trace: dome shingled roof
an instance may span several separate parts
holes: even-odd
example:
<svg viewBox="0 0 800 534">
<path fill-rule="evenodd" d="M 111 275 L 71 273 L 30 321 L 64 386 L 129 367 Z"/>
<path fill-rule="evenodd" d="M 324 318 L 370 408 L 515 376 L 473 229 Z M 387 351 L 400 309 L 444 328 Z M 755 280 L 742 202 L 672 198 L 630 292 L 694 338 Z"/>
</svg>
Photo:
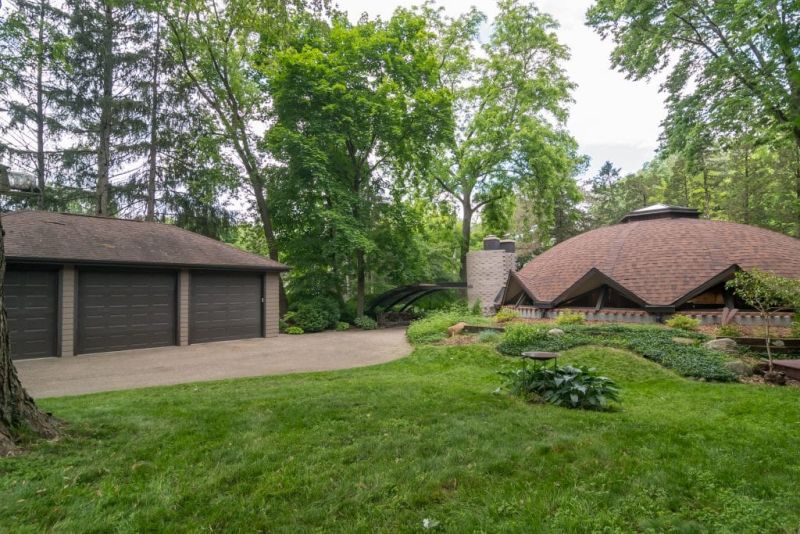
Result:
<svg viewBox="0 0 800 534">
<path fill-rule="evenodd" d="M 765 229 L 729 222 L 704 220 L 669 213 L 663 218 L 637 220 L 626 218 L 627 222 L 587 232 L 560 243 L 532 260 L 515 274 L 537 302 L 559 304 L 561 296 L 590 273 L 598 271 L 626 290 L 651 306 L 670 306 L 732 268 L 768 270 L 782 276 L 800 279 L 800 240 Z"/>
</svg>

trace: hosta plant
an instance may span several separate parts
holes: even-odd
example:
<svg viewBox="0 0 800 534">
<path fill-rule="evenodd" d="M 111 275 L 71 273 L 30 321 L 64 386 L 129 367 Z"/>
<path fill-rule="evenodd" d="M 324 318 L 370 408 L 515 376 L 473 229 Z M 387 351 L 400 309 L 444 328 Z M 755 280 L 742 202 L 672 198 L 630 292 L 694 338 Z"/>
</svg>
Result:
<svg viewBox="0 0 800 534">
<path fill-rule="evenodd" d="M 540 400 L 563 407 L 605 411 L 611 408 L 610 402 L 619 402 L 619 390 L 613 380 L 599 375 L 595 369 L 568 365 L 552 368 L 537 364 L 527 364 L 515 371 L 502 373 L 506 380 L 506 387 L 514 394 L 533 400 Z"/>
</svg>

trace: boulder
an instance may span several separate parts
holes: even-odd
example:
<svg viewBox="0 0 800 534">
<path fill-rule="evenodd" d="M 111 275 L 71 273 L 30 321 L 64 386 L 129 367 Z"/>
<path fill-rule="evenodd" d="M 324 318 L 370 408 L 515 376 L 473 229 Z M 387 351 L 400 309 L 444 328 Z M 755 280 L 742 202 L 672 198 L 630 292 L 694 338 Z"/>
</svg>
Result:
<svg viewBox="0 0 800 534">
<path fill-rule="evenodd" d="M 562 336 L 566 333 L 561 329 L 557 328 L 553 328 L 553 329 L 548 330 L 547 335 L 552 336 L 559 337 L 557 336 Z"/>
<path fill-rule="evenodd" d="M 753 366 L 741 360 L 733 360 L 725 363 L 725 367 L 734 374 L 738 376 L 751 376 L 753 373 Z"/>
<path fill-rule="evenodd" d="M 466 324 L 465 322 L 460 322 L 448 328 L 448 332 L 450 337 L 453 337 L 457 335 L 462 333 L 467 325 Z"/>
<path fill-rule="evenodd" d="M 785 342 L 779 339 L 775 339 L 777 340 L 771 340 L 771 345 L 774 347 L 781 348 L 785 347 Z"/>
<path fill-rule="evenodd" d="M 673 337 L 672 340 L 674 343 L 682 345 L 694 345 L 696 344 L 696 340 L 690 338 L 682 337 Z"/>
<path fill-rule="evenodd" d="M 729 353 L 737 353 L 737 343 L 733 340 L 729 338 L 718 338 L 705 342 L 702 346 L 708 349 L 718 351 Z"/>
</svg>

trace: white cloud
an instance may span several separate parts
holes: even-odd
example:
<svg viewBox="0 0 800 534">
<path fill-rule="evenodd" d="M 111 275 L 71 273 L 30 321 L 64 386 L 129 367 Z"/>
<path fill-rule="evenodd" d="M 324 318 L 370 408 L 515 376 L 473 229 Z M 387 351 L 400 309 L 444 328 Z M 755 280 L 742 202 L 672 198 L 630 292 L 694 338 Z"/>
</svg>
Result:
<svg viewBox="0 0 800 534">
<path fill-rule="evenodd" d="M 610 160 L 625 172 L 633 172 L 652 157 L 658 142 L 661 121 L 665 115 L 663 96 L 658 91 L 659 79 L 648 82 L 626 80 L 624 75 L 612 69 L 609 58 L 613 44 L 605 41 L 584 24 L 584 14 L 593 1 L 589 0 L 540 0 L 537 4 L 541 9 L 555 17 L 560 22 L 559 37 L 570 48 L 572 56 L 566 67 L 571 80 L 577 84 L 568 127 L 580 144 L 581 151 L 593 159 L 586 175 L 591 175 L 598 170 L 605 160 Z M 355 21 L 363 11 L 373 16 L 389 17 L 396 7 L 413 5 L 422 2 L 413 0 L 338 0 L 338 4 Z M 454 0 L 438 1 L 450 15 L 457 15 L 473 4 L 491 18 L 497 11 L 494 0 L 478 0 L 471 3 Z"/>
</svg>

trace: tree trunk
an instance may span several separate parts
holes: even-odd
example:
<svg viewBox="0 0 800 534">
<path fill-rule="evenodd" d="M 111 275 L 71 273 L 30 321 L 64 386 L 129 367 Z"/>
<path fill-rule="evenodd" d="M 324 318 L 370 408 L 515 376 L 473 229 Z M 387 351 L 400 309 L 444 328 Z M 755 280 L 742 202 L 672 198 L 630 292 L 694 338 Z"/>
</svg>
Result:
<svg viewBox="0 0 800 534">
<path fill-rule="evenodd" d="M 743 224 L 750 224 L 750 179 L 749 156 L 749 148 L 745 146 L 744 159 L 744 182 L 745 186 L 744 195 L 744 211 Z"/>
<path fill-rule="evenodd" d="M 800 145 L 795 150 L 796 159 L 794 167 L 795 179 L 795 237 L 800 238 Z"/>
<path fill-rule="evenodd" d="M 471 223 L 474 213 L 470 195 L 466 195 L 461 199 L 462 207 L 462 233 L 460 247 L 460 281 L 466 283 L 467 281 L 467 256 L 470 248 L 471 232 Z"/>
<path fill-rule="evenodd" d="M 37 204 L 38 209 L 44 209 L 45 169 L 44 142 L 44 109 L 43 80 L 44 58 L 44 30 L 45 8 L 45 0 L 40 0 L 39 10 L 37 44 L 36 85 L 36 129 L 37 145 L 36 156 L 37 162 L 36 169 L 38 193 Z"/>
<path fill-rule="evenodd" d="M 160 29 L 161 19 L 160 14 L 157 14 L 153 61 L 152 69 L 151 92 L 150 129 L 149 152 L 148 158 L 149 164 L 147 186 L 146 220 L 151 222 L 155 220 L 155 205 L 157 162 L 157 143 L 158 121 L 158 90 L 160 58 Z"/>
<path fill-rule="evenodd" d="M 366 270 L 365 263 L 365 255 L 363 250 L 358 250 L 356 253 L 357 287 L 356 298 L 356 314 L 358 318 L 364 315 L 365 307 L 365 282 L 366 284 L 365 275 Z"/>
<path fill-rule="evenodd" d="M 104 20 L 102 45 L 102 78 L 103 94 L 100 105 L 101 111 L 99 130 L 98 159 L 97 164 L 98 170 L 96 192 L 96 215 L 109 216 L 109 182 L 111 151 L 112 116 L 113 94 L 113 12 L 111 4 L 107 1 L 104 6 Z"/>
<path fill-rule="evenodd" d="M 771 327 L 770 315 L 772 314 L 768 311 L 762 315 L 765 322 L 765 335 L 766 347 L 768 359 L 768 371 L 771 373 L 773 370 L 773 363 L 771 351 L 771 338 L 770 325 Z"/>
<path fill-rule="evenodd" d="M 5 308 L 4 281 L 6 266 L 4 251 L 4 232 L 0 220 L 0 457 L 14 450 L 16 438 L 24 431 L 32 432 L 45 438 L 53 438 L 58 436 L 58 431 L 55 419 L 50 415 L 40 410 L 21 384 L 11 358 L 8 331 L 8 322 Z"/>
<path fill-rule="evenodd" d="M 704 215 L 706 219 L 711 219 L 710 207 L 711 201 L 711 192 L 709 182 L 709 173 L 708 168 L 705 162 L 705 158 L 703 158 L 702 162 L 703 170 L 702 168 L 703 178 L 704 200 Z"/>
</svg>

